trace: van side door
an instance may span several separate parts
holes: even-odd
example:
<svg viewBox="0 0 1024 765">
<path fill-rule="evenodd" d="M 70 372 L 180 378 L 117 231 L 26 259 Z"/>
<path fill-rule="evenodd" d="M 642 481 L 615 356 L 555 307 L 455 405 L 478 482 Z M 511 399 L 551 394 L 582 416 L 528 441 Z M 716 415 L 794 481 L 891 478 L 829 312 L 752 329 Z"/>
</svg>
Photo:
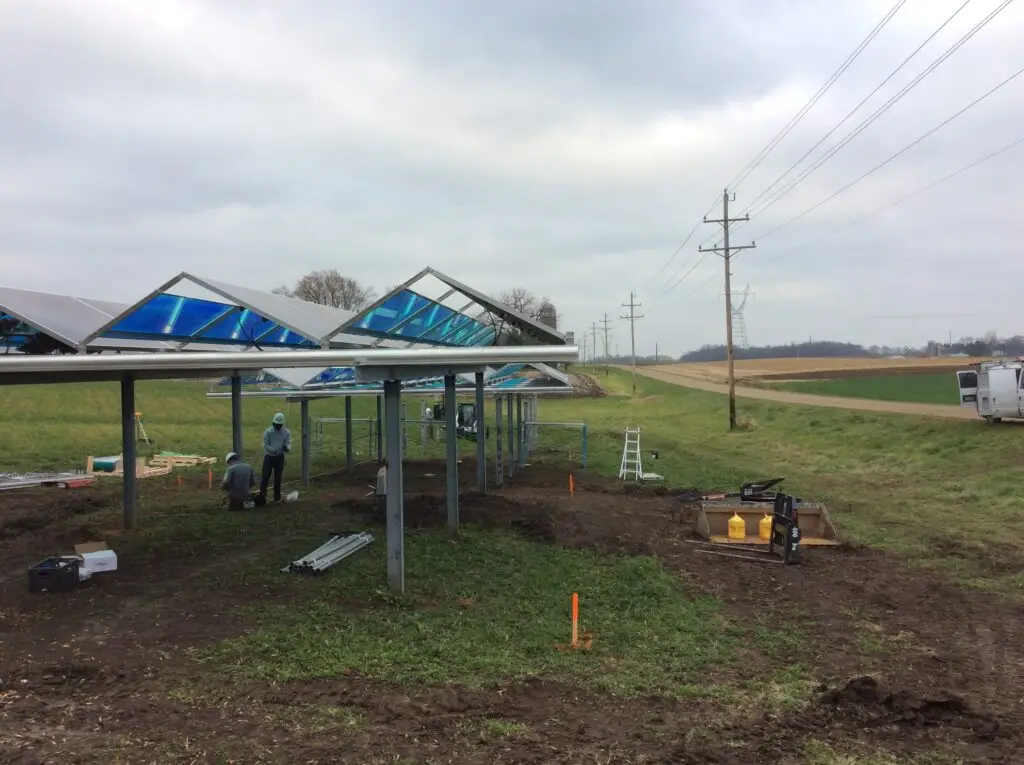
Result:
<svg viewBox="0 0 1024 765">
<path fill-rule="evenodd" d="M 978 373 L 973 370 L 964 370 L 956 372 L 958 382 L 959 394 L 959 402 L 961 406 L 969 406 L 977 408 L 978 380 Z"/>
</svg>

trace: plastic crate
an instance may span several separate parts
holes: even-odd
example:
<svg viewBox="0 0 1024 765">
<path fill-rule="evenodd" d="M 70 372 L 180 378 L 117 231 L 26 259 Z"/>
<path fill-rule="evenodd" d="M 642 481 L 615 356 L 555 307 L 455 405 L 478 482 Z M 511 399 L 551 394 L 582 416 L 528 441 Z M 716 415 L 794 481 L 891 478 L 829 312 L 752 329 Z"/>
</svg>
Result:
<svg viewBox="0 0 1024 765">
<path fill-rule="evenodd" d="M 44 591 L 55 592 L 68 592 L 78 584 L 80 561 L 74 558 L 67 558 L 55 557 L 41 561 L 28 569 L 29 592 L 35 593 Z"/>
</svg>

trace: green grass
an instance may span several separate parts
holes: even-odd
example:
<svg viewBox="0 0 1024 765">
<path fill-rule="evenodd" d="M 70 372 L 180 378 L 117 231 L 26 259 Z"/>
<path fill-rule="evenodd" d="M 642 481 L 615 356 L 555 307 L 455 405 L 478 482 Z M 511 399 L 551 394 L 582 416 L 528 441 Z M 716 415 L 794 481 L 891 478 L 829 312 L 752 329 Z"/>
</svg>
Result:
<svg viewBox="0 0 1024 765">
<path fill-rule="evenodd" d="M 807 394 L 848 397 L 886 401 L 949 405 L 958 405 L 959 399 L 955 375 L 948 372 L 924 374 L 897 374 L 868 377 L 852 377 L 832 379 L 766 383 L 775 389 Z"/>
<path fill-rule="evenodd" d="M 696 696 L 705 671 L 724 662 L 746 633 L 723 619 L 714 600 L 683 591 L 676 577 L 649 557 L 611 557 L 534 542 L 514 534 L 467 529 L 455 545 L 440 533 L 418 533 L 407 538 L 407 586 L 412 598 L 395 598 L 381 589 L 381 572 L 385 566 L 383 546 L 377 544 L 325 578 L 316 599 L 301 608 L 287 605 L 260 608 L 251 615 L 258 630 L 205 654 L 214 663 L 235 668 L 241 675 L 277 680 L 342 675 L 351 670 L 388 683 L 429 686 L 452 682 L 475 687 L 538 676 L 568 680 L 618 694 L 658 693 L 670 696 Z M 562 652 L 555 645 L 570 643 L 570 596 L 579 591 L 582 628 L 596 635 L 590 651 Z M 354 610 L 338 605 L 342 598 L 370 605 Z"/>
</svg>

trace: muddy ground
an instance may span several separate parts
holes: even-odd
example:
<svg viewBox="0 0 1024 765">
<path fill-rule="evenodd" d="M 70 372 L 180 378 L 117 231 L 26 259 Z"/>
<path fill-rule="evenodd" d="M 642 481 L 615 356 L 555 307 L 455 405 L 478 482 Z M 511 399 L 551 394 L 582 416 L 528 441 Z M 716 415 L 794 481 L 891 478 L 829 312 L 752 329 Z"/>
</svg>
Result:
<svg viewBox="0 0 1024 765">
<path fill-rule="evenodd" d="M 808 709 L 796 714 L 731 713 L 706 702 L 607 698 L 542 680 L 484 691 L 453 688 L 412 692 L 352 676 L 274 686 L 253 684 L 233 688 L 217 701 L 180 699 L 169 691 L 200 672 L 186 651 L 242 633 L 246 626 L 226 617 L 238 603 L 300 597 L 299 590 L 266 591 L 238 584 L 211 589 L 196 586 L 205 570 L 218 564 L 215 550 L 145 548 L 121 558 L 118 574 L 67 595 L 28 595 L 24 566 L 100 534 L 130 551 L 132 541 L 115 530 L 116 486 L 65 492 L 43 489 L 0 496 L 0 763 L 100 762 L 385 762 L 742 763 L 797 763 L 806 738 L 834 743 L 838 749 L 863 743 L 898 753 L 939 749 L 958 754 L 966 762 L 1019 762 L 1024 740 L 1024 642 L 1021 607 L 914 570 L 878 551 L 848 548 L 810 550 L 802 567 L 756 564 L 704 555 L 690 542 L 691 528 L 671 493 L 625 489 L 615 481 L 579 474 L 573 502 L 562 499 L 565 472 L 536 466 L 484 498 L 471 492 L 472 460 L 463 463 L 463 521 L 510 528 L 552 544 L 630 555 L 655 555 L 694 590 L 714 595 L 741 621 L 793 626 L 803 633 L 791 662 L 810 669 L 822 684 Z M 416 462 L 406 470 L 406 518 L 410 531 L 445 523 L 441 465 Z M 361 497 L 374 471 L 368 464 L 355 477 L 326 479 L 310 517 L 328 529 L 337 526 L 339 510 L 365 526 L 372 511 Z M 317 733 L 297 724 L 292 711 L 312 706 L 357 709 L 367 723 L 350 731 Z M 144 507 L 163 506 L 180 488 L 167 479 L 142 482 Z M 466 721 L 503 720 L 526 726 L 518 736 L 495 736 Z M 253 538 L 254 552 L 270 555 L 276 541 Z"/>
</svg>

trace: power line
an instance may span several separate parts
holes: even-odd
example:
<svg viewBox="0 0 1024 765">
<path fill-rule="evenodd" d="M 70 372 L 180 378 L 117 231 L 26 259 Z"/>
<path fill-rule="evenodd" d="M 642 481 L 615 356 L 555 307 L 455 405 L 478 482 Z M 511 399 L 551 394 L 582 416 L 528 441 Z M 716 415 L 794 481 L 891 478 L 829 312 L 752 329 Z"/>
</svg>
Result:
<svg viewBox="0 0 1024 765">
<path fill-rule="evenodd" d="M 810 110 L 859 56 L 888 23 L 904 4 L 907 0 L 898 0 L 892 8 L 848 57 L 819 90 L 776 136 L 753 158 L 727 186 L 736 187 L 751 174 L 767 157 L 778 144 Z M 665 263 L 644 285 L 649 285 L 661 275 L 675 260 L 689 242 L 703 221 L 698 219 L 684 240 Z M 675 278 L 686 266 L 690 259 L 687 259 L 669 280 Z M 717 203 L 717 196 L 702 217 L 706 217 Z"/>
<path fill-rule="evenodd" d="M 648 285 L 660 276 L 686 246 L 702 223 L 700 218 L 694 225 L 682 243 L 674 252 L 668 260 L 644 285 Z M 717 197 L 716 197 L 702 217 L 706 217 L 707 214 L 711 212 L 717 202 Z M 688 258 L 675 273 L 677 274 L 685 267 L 689 260 Z"/>
<path fill-rule="evenodd" d="M 783 128 L 727 186 L 735 190 L 767 157 L 778 144 L 800 121 L 860 55 L 905 3 L 905 0 L 899 0 L 886 15 L 848 57 L 817 92 Z"/>
<path fill-rule="evenodd" d="M 951 116 L 857 178 L 829 196 L 758 237 L 762 239 L 774 233 L 796 221 L 830 201 L 882 168 L 956 119 L 1024 73 L 1024 68 L 1021 68 L 985 93 L 974 100 Z"/>
<path fill-rule="evenodd" d="M 707 255 L 701 255 L 690 269 L 681 277 L 665 287 L 664 292 L 669 292 L 673 290 L 694 272 L 701 264 L 706 256 Z M 698 254 L 703 251 L 703 249 L 699 249 Z M 700 248 L 704 248 L 702 244 Z"/>
<path fill-rule="evenodd" d="M 751 201 L 743 212 L 748 213 L 781 181 L 798 166 L 817 148 L 832 135 L 873 96 L 883 87 L 900 71 L 972 1 L 967 0 L 951 15 L 883 80 L 821 138 L 782 174 Z"/>
<path fill-rule="evenodd" d="M 767 201 L 763 201 L 758 210 L 751 210 L 755 205 L 751 204 L 747 209 L 753 219 L 758 217 L 787 195 L 876 121 L 965 44 L 1009 5 L 1014 0 L 1003 0 L 1002 4 L 966 33 L 898 92 L 866 118 L 852 131 L 772 195 Z"/>
<path fill-rule="evenodd" d="M 1024 143 L 1024 136 L 995 150 L 963 167 L 909 193 L 867 214 L 855 219 L 820 236 L 796 246 L 775 254 L 769 257 L 776 257 L 798 251 L 821 241 L 865 220 L 880 214 L 904 202 L 953 179 L 966 172 L 1019 146 Z"/>
</svg>

